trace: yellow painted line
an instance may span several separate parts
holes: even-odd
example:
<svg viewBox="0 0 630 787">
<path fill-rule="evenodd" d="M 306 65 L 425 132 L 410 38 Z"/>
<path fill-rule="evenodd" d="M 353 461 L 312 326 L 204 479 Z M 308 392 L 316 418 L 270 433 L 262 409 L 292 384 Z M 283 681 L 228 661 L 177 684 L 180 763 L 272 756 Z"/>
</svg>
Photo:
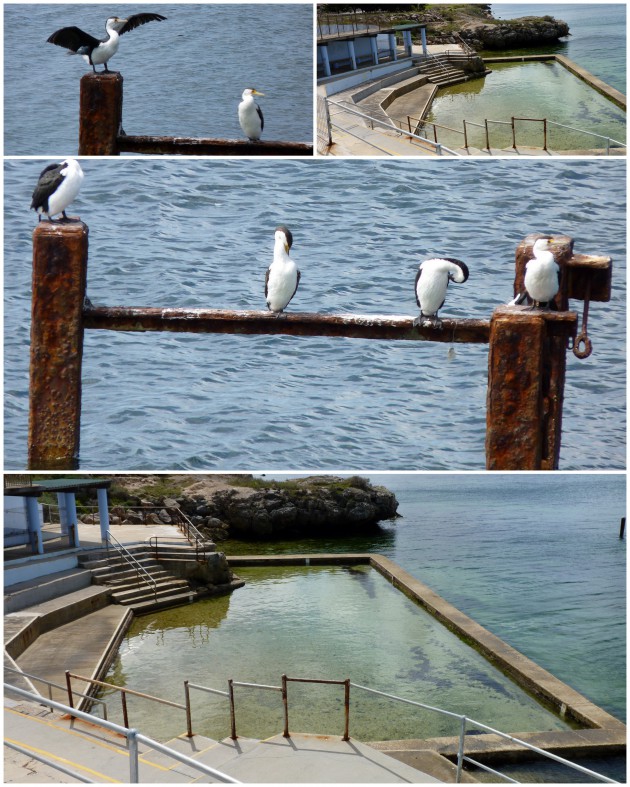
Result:
<svg viewBox="0 0 630 787">
<path fill-rule="evenodd" d="M 29 716 L 11 708 L 5 707 L 5 712 L 13 713 L 23 718 L 31 720 L 52 728 L 59 732 L 76 736 L 94 745 L 103 748 L 123 756 L 128 757 L 128 751 L 92 737 L 84 733 L 68 728 L 61 727 L 57 724 L 34 716 Z M 171 769 L 151 762 L 139 756 L 138 761 L 162 771 L 167 771 Z"/>
<path fill-rule="evenodd" d="M 22 746 L 24 748 L 35 753 L 45 756 L 51 759 L 85 772 L 102 779 L 107 782 L 122 783 L 120 780 L 114 779 L 110 776 L 101 773 L 68 759 L 58 756 L 53 753 L 46 750 L 31 746 L 21 741 L 19 741 L 9 738 L 4 738 L 7 742 Z"/>
</svg>

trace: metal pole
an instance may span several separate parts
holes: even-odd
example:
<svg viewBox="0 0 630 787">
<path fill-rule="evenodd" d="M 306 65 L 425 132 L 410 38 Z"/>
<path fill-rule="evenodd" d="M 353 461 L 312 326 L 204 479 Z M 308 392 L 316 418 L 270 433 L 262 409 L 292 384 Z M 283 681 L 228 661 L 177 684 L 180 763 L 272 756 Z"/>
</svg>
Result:
<svg viewBox="0 0 630 787">
<path fill-rule="evenodd" d="M 467 151 L 468 145 L 467 128 L 466 120 L 463 120 L 464 136 L 464 147 Z"/>
<path fill-rule="evenodd" d="M 286 739 L 290 737 L 289 730 L 288 707 L 287 679 L 286 674 L 281 675 L 282 685 L 282 698 L 284 709 L 284 728 L 283 735 Z"/>
<path fill-rule="evenodd" d="M 81 79 L 80 88 L 79 148 L 78 153 L 83 156 L 90 155 L 98 156 L 119 155 L 120 151 L 118 146 L 117 139 L 122 123 L 123 87 L 123 77 L 120 73 L 112 72 L 110 73 L 87 73 Z"/>
<path fill-rule="evenodd" d="M 344 692 L 345 722 L 344 735 L 342 739 L 344 741 L 349 741 L 349 723 L 350 701 L 350 679 L 346 679 L 344 682 L 345 689 Z"/>
<path fill-rule="evenodd" d="M 121 692 L 121 698 L 123 717 L 123 726 L 129 727 L 128 715 L 126 697 L 126 693 L 124 689 Z"/>
<path fill-rule="evenodd" d="M 543 120 L 544 141 L 544 143 L 543 150 L 547 151 L 547 120 L 545 117 Z"/>
<path fill-rule="evenodd" d="M 72 692 L 71 685 L 71 675 L 69 671 L 65 672 L 68 697 L 68 703 L 71 708 L 74 708 Z"/>
<path fill-rule="evenodd" d="M 512 145 L 513 149 L 516 150 L 517 148 L 516 144 L 515 129 L 515 118 L 511 117 L 512 139 L 513 144 Z"/>
<path fill-rule="evenodd" d="M 490 153 L 489 133 L 488 120 L 486 119 L 484 120 L 485 126 L 486 147 L 486 148 Z"/>
<path fill-rule="evenodd" d="M 462 716 L 459 739 L 458 754 L 457 762 L 456 783 L 461 783 L 461 778 L 463 766 L 464 751 L 466 728 L 467 718 Z"/>
<path fill-rule="evenodd" d="M 79 220 L 66 223 L 43 221 L 38 224 L 33 233 L 33 259 L 28 458 L 29 469 L 77 469 L 80 435 L 81 379 L 84 328 L 82 315 L 86 289 L 88 246 L 88 227 Z"/>
<path fill-rule="evenodd" d="M 625 530 L 626 518 L 622 516 L 620 526 L 619 538 L 622 539 L 624 538 Z"/>
<path fill-rule="evenodd" d="M 185 699 L 186 713 L 187 733 L 187 737 L 193 737 L 192 727 L 191 708 L 190 700 L 189 681 L 185 679 L 184 683 Z"/>
<path fill-rule="evenodd" d="M 128 732 L 127 738 L 128 742 L 130 778 L 130 783 L 134 784 L 139 783 L 139 757 L 137 736 L 138 734 L 137 730 L 133 729 Z"/>
<path fill-rule="evenodd" d="M 237 740 L 236 726 L 235 713 L 234 690 L 233 685 L 233 679 L 228 679 L 228 691 L 230 706 L 231 732 L 230 736 L 232 740 Z"/>
</svg>

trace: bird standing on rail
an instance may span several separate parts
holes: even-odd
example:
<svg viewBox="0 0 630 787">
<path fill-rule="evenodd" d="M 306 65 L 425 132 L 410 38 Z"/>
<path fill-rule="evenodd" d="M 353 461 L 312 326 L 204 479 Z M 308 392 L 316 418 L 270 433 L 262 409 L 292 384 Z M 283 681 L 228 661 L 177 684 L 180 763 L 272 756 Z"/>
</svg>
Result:
<svg viewBox="0 0 630 787">
<path fill-rule="evenodd" d="M 251 142 L 259 141 L 264 127 L 264 119 L 262 111 L 259 105 L 255 101 L 254 96 L 265 96 L 254 88 L 246 88 L 242 94 L 242 100 L 239 104 L 238 109 L 238 114 L 239 122 L 243 131 Z"/>
<path fill-rule="evenodd" d="M 289 252 L 293 243 L 292 233 L 286 226 L 280 225 L 275 231 L 274 258 L 266 273 L 265 284 L 265 295 L 268 308 L 278 316 L 282 313 L 297 291 L 301 276 L 296 264 L 289 256 Z"/>
<path fill-rule="evenodd" d="M 560 281 L 560 269 L 556 262 L 553 254 L 549 248 L 552 238 L 544 237 L 536 240 L 533 246 L 534 258 L 526 263 L 524 281 L 526 293 L 521 293 L 514 298 L 509 305 L 517 305 L 523 303 L 528 295 L 532 301 L 531 309 L 537 309 L 550 308 L 552 302 L 559 289 Z"/>
<path fill-rule="evenodd" d="M 48 220 L 53 221 L 53 216 L 61 214 L 62 218 L 57 221 L 70 221 L 64 210 L 74 201 L 78 194 L 83 180 L 84 174 L 77 160 L 70 158 L 58 164 L 48 165 L 41 173 L 33 193 L 31 206 L 39 215 L 40 222 L 42 214 L 47 214 Z"/>
<path fill-rule="evenodd" d="M 437 315 L 438 310 L 443 306 L 449 282 L 464 283 L 469 278 L 469 271 L 467 265 L 462 261 L 451 258 L 431 258 L 420 263 L 415 282 L 416 301 L 420 309 L 420 314 L 414 321 L 414 326 L 425 325 L 432 325 L 440 328 L 442 324 Z"/>
<path fill-rule="evenodd" d="M 151 21 L 161 21 L 167 18 L 157 13 L 140 13 L 127 18 L 109 17 L 106 22 L 106 38 L 99 40 L 75 26 L 63 28 L 54 32 L 46 41 L 69 50 L 68 54 L 78 54 L 83 56 L 85 61 L 93 67 L 94 73 L 98 73 L 95 66 L 99 64 L 104 64 L 104 73 L 110 73 L 107 64 L 110 59 L 118 50 L 120 36 L 137 27 Z"/>
</svg>

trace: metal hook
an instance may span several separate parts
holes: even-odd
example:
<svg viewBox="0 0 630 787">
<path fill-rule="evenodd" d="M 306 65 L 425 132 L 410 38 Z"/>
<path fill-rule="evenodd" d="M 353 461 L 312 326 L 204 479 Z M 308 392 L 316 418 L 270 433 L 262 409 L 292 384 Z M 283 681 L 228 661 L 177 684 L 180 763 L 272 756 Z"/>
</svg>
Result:
<svg viewBox="0 0 630 787">
<path fill-rule="evenodd" d="M 574 340 L 572 349 L 575 356 L 580 359 L 584 359 L 590 356 L 592 352 L 592 343 L 587 333 L 588 327 L 588 314 L 589 308 L 591 283 L 589 279 L 586 284 L 584 299 L 584 305 L 581 330 Z"/>
</svg>

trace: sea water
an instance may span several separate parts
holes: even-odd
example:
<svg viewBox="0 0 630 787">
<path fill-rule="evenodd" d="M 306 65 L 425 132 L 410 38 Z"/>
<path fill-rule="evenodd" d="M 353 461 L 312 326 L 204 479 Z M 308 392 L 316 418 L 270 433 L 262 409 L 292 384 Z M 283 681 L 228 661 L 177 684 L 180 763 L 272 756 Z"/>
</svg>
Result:
<svg viewBox="0 0 630 787">
<path fill-rule="evenodd" d="M 301 285 L 288 311 L 417 316 L 413 282 L 421 260 L 439 254 L 466 260 L 471 272 L 467 283 L 450 287 L 441 316 L 489 319 L 494 309 L 513 297 L 515 247 L 531 232 L 565 233 L 575 238 L 575 252 L 613 257 L 612 299 L 607 303 L 591 303 L 588 322 L 594 353 L 585 361 L 568 354 L 561 460 L 563 470 L 625 467 L 625 215 L 625 162 L 620 160 L 544 161 L 337 161 L 230 161 L 142 159 L 84 161 L 85 178 L 81 193 L 69 212 L 89 224 L 88 294 L 95 305 L 192 307 L 265 310 L 264 275 L 271 261 L 275 226 L 287 223 L 294 235 L 292 254 L 302 272 Z M 483 469 L 484 463 L 488 346 L 314 338 L 87 331 L 84 348 L 81 465 L 92 470 L 193 469 L 261 470 L 266 469 Z M 5 468 L 20 469 L 26 465 L 32 233 L 37 218 L 27 210 L 42 161 L 6 161 L 5 166 Z"/>
</svg>

